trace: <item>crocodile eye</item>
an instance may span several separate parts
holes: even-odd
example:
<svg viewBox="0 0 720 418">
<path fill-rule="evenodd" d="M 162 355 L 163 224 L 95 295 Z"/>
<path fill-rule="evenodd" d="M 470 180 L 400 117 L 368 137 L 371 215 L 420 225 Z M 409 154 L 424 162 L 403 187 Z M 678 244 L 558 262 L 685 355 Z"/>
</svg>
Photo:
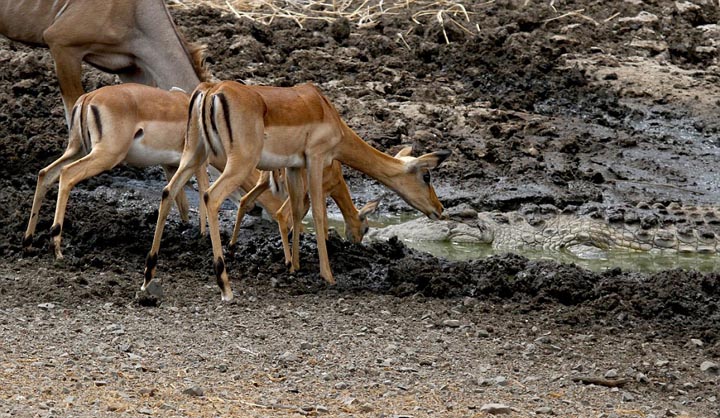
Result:
<svg viewBox="0 0 720 418">
<path fill-rule="evenodd" d="M 429 172 L 425 172 L 427 173 L 423 174 L 423 181 L 428 184 L 430 184 L 431 180 L 431 176 Z"/>
</svg>

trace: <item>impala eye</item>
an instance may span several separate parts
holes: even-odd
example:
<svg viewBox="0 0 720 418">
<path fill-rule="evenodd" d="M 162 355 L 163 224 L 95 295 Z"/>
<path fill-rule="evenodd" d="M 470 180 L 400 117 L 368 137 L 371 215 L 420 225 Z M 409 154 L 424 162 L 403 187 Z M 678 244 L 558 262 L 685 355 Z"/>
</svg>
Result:
<svg viewBox="0 0 720 418">
<path fill-rule="evenodd" d="M 429 172 L 425 172 L 427 173 L 423 174 L 423 181 L 428 184 L 430 184 L 431 180 L 431 176 Z"/>
</svg>

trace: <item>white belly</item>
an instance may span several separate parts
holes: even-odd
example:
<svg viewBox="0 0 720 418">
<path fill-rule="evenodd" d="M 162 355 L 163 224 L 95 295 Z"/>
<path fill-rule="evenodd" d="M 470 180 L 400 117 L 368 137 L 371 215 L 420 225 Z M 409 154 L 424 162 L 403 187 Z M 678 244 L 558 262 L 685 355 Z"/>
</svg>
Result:
<svg viewBox="0 0 720 418">
<path fill-rule="evenodd" d="M 179 140 L 173 137 L 168 139 L 167 143 L 163 143 L 159 142 L 157 137 L 153 138 L 149 135 L 143 134 L 138 138 L 134 139 L 125 159 L 125 162 L 133 166 L 144 167 L 158 165 L 163 165 L 178 166 L 182 155 L 182 136 Z"/>
<path fill-rule="evenodd" d="M 283 155 L 274 153 L 265 149 L 264 148 L 259 162 L 257 168 L 261 170 L 270 170 L 289 167 L 295 167 L 297 168 L 305 166 L 305 157 L 301 154 L 297 154 Z"/>
</svg>

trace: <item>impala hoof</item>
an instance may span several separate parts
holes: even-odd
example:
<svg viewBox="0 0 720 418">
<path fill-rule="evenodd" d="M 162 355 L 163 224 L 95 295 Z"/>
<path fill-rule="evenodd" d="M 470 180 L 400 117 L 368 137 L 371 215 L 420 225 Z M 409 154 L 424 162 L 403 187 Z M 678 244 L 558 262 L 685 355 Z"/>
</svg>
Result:
<svg viewBox="0 0 720 418">
<path fill-rule="evenodd" d="M 29 236 L 25 236 L 22 242 L 23 251 L 29 249 L 32 245 L 33 239 L 33 235 L 27 235 Z"/>
<path fill-rule="evenodd" d="M 232 300 L 233 298 L 233 293 L 231 289 L 226 290 L 228 291 L 221 292 L 221 298 L 223 302 L 228 302 Z"/>
</svg>

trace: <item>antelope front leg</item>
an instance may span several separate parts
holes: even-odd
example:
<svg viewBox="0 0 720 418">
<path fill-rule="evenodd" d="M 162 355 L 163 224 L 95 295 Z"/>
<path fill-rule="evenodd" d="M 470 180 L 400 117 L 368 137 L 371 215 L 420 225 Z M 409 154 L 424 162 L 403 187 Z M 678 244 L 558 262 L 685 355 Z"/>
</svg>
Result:
<svg viewBox="0 0 720 418">
<path fill-rule="evenodd" d="M 241 224 L 244 217 L 247 212 L 259 196 L 270 188 L 270 172 L 266 171 L 261 171 L 257 184 L 240 199 L 236 220 L 228 247 L 231 252 L 235 251 Z"/>
<path fill-rule="evenodd" d="M 303 217 L 304 208 L 303 201 L 306 195 L 302 175 L 302 169 L 296 168 L 286 168 L 286 179 L 292 216 L 293 227 L 292 228 L 292 249 L 291 254 L 292 258 L 290 271 L 293 272 L 299 270 L 299 237 L 302 229 L 301 225 L 301 221 Z"/>
<path fill-rule="evenodd" d="M 209 188 L 209 179 L 206 164 L 204 164 L 196 170 L 196 178 L 198 183 L 199 203 L 199 213 L 200 231 L 202 236 L 206 236 L 207 213 L 206 206 L 204 200 L 204 196 L 206 192 Z"/>
<path fill-rule="evenodd" d="M 287 266 L 291 266 L 292 258 L 288 236 L 289 230 L 288 226 L 291 215 L 290 198 L 287 198 L 275 215 L 277 221 L 283 249 L 285 264 Z"/>
<path fill-rule="evenodd" d="M 186 195 L 184 189 L 181 188 L 176 197 L 175 202 L 179 212 L 181 219 L 183 223 L 189 223 L 189 206 Z M 163 165 L 163 169 L 165 173 L 167 181 L 169 182 L 175 173 L 177 168 Z"/>
<path fill-rule="evenodd" d="M 58 78 L 61 94 L 65 109 L 66 122 L 70 127 L 70 112 L 77 100 L 84 92 L 81 80 L 81 68 L 82 57 L 77 55 L 75 49 L 59 45 L 54 42 L 54 36 L 61 36 L 61 30 L 51 27 L 44 35 L 55 63 L 55 67 Z"/>
<path fill-rule="evenodd" d="M 309 181 L 309 192 L 311 200 L 311 204 L 316 233 L 316 239 L 318 250 L 320 269 L 320 275 L 330 284 L 334 284 L 335 282 L 330 266 L 327 248 L 327 234 L 326 201 L 323 186 L 323 168 L 321 159 L 313 160 L 309 161 L 308 175 Z"/>
</svg>

